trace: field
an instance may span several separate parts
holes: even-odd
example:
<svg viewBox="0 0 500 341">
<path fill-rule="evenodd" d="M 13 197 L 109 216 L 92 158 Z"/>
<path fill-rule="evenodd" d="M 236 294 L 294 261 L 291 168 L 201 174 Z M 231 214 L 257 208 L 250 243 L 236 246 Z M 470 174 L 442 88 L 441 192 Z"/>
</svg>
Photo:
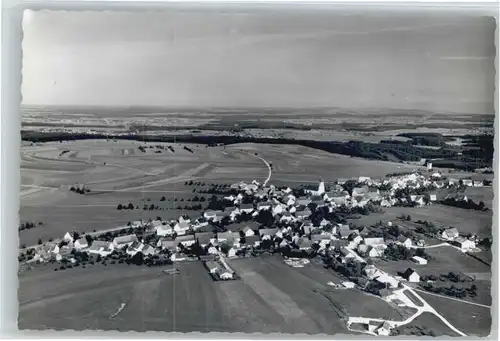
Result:
<svg viewBox="0 0 500 341">
<path fill-rule="evenodd" d="M 398 217 L 402 215 L 410 215 L 413 221 L 430 221 L 438 226 L 441 225 L 445 227 L 456 227 L 460 233 L 466 234 L 469 233 L 477 234 L 480 238 L 491 237 L 492 233 L 493 215 L 492 210 L 486 211 L 477 211 L 436 204 L 415 208 L 405 207 L 395 207 L 383 208 L 384 213 L 372 213 L 367 216 L 363 216 L 359 219 L 352 220 L 353 224 L 368 226 L 380 221 L 394 221 Z M 485 188 L 482 190 L 491 190 L 491 188 Z"/>
<path fill-rule="evenodd" d="M 388 304 L 377 298 L 345 290 L 336 292 L 323 281 L 335 276 L 323 273 L 313 265 L 299 270 L 289 268 L 278 256 L 262 259 L 233 260 L 231 264 L 243 279 L 227 282 L 213 282 L 200 262 L 183 263 L 178 266 L 180 273 L 174 276 L 161 274 L 161 269 L 121 265 L 99 265 L 54 272 L 46 267 L 22 273 L 20 277 L 19 301 L 20 305 L 19 328 L 24 329 L 95 329 L 127 331 L 177 331 L 181 332 L 198 331 L 285 333 L 330 334 L 347 332 L 343 319 L 345 313 L 369 315 L 397 319 L 401 319 L 401 315 Z M 123 303 L 125 307 L 115 318 L 110 318 Z"/>
<path fill-rule="evenodd" d="M 473 302 L 486 305 L 492 305 L 491 290 L 491 270 L 488 266 L 469 256 L 468 256 L 453 248 L 448 246 L 426 249 L 426 251 L 432 258 L 427 265 L 420 266 L 409 260 L 391 261 L 387 261 L 377 260 L 375 263 L 377 267 L 394 275 L 409 268 L 415 269 L 420 276 L 431 275 L 438 276 L 447 274 L 450 272 L 461 273 L 477 279 L 473 282 L 455 283 L 449 281 L 437 281 L 436 285 L 447 287 L 453 285 L 457 287 L 470 287 L 473 283 L 477 288 L 477 297 L 463 299 Z"/>
<path fill-rule="evenodd" d="M 489 335 L 492 321 L 491 316 L 491 309 L 472 305 L 465 305 L 462 303 L 419 292 L 419 295 L 423 298 L 440 314 L 460 330 L 470 336 L 484 337 Z"/>
<path fill-rule="evenodd" d="M 451 336 L 455 337 L 460 336 L 446 326 L 435 316 L 429 313 L 425 312 L 408 324 L 398 328 L 397 329 L 401 336 L 405 335 L 420 336 L 418 332 L 426 331 L 426 336 Z"/>
<path fill-rule="evenodd" d="M 254 155 L 256 153 L 272 164 L 271 184 L 296 186 L 303 183 L 317 183 L 320 178 L 330 182 L 338 178 L 365 175 L 380 177 L 394 171 L 412 170 L 415 166 L 376 161 L 372 161 L 332 154 L 304 147 L 243 144 L 224 147 L 207 147 L 200 145 L 189 145 L 193 153 L 183 150 L 183 145 L 167 144 L 146 144 L 145 154 L 137 148 L 143 144 L 136 141 L 122 141 L 88 140 L 62 143 L 46 143 L 41 145 L 23 146 L 21 150 L 21 196 L 20 221 L 44 222 L 44 226 L 20 232 L 20 244 L 33 245 L 40 239 L 45 240 L 61 237 L 65 232 L 75 230 L 83 232 L 113 228 L 134 220 L 154 218 L 175 219 L 184 213 L 196 218 L 201 212 L 176 210 L 179 204 L 186 205 L 186 200 L 193 196 L 192 187 L 184 186 L 185 182 L 191 180 L 209 183 L 232 183 L 240 181 L 265 180 L 269 173 L 265 163 Z M 117 211 L 118 203 L 126 204 L 130 202 L 141 208 L 143 199 L 149 198 L 153 204 L 160 206 L 160 210 L 147 210 Z M 91 195 L 81 195 L 69 191 L 69 187 L 76 184 L 83 184 L 91 190 Z M 158 145 L 163 146 L 162 153 L 156 153 Z M 162 195 L 171 201 L 159 202 Z M 174 148 L 175 153 L 168 150 L 169 145 Z"/>
</svg>

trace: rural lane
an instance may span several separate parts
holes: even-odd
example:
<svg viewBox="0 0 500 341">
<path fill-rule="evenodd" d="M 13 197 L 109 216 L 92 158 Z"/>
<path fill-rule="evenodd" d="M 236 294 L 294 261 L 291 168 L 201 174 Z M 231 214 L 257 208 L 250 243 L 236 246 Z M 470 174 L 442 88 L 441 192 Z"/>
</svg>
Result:
<svg viewBox="0 0 500 341">
<path fill-rule="evenodd" d="M 268 172 L 268 176 L 264 182 L 263 184 L 265 187 L 268 182 L 269 182 L 272 175 L 272 170 L 270 164 L 263 158 L 257 155 L 246 152 L 247 154 L 259 159 L 265 163 L 268 168 L 269 174 Z"/>
<path fill-rule="evenodd" d="M 430 295 L 439 297 L 445 299 L 447 299 L 467 304 L 473 305 L 490 309 L 492 307 L 490 306 L 478 303 L 468 301 L 452 297 L 436 294 L 434 293 L 419 289 L 415 289 L 413 290 L 417 291 Z"/>
</svg>

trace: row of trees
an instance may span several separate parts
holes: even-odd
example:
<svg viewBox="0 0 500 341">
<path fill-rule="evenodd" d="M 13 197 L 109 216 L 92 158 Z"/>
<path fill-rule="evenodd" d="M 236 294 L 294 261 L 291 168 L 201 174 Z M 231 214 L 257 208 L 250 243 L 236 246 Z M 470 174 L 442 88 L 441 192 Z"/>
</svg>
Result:
<svg viewBox="0 0 500 341">
<path fill-rule="evenodd" d="M 441 204 L 465 209 L 469 209 L 481 211 L 487 211 L 488 209 L 485 205 L 483 201 L 478 202 L 480 203 L 475 203 L 474 201 L 469 199 L 465 200 L 458 199 L 454 198 L 447 198 L 445 199 L 440 201 Z"/>
<path fill-rule="evenodd" d="M 39 226 L 43 226 L 43 222 L 39 221 L 36 225 L 35 222 L 25 222 L 20 224 L 18 230 L 21 231 L 34 228 Z"/>
</svg>

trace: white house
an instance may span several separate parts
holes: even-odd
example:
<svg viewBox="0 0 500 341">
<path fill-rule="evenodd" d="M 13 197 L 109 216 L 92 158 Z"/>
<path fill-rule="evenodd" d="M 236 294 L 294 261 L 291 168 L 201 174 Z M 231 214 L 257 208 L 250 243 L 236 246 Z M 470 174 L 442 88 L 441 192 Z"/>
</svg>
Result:
<svg viewBox="0 0 500 341">
<path fill-rule="evenodd" d="M 72 235 L 68 232 L 64 235 L 63 240 L 69 243 L 72 243 L 74 240 Z"/>
<path fill-rule="evenodd" d="M 172 235 L 174 231 L 170 225 L 161 225 L 156 228 L 156 234 L 159 236 L 168 236 Z"/>
<path fill-rule="evenodd" d="M 413 283 L 417 283 L 420 281 L 420 277 L 413 269 L 409 268 L 402 274 L 402 277 L 408 281 Z"/>
<path fill-rule="evenodd" d="M 178 235 L 184 235 L 189 231 L 190 227 L 189 223 L 185 222 L 177 222 L 175 226 L 174 225 L 174 230 L 177 234 Z"/>
<path fill-rule="evenodd" d="M 377 334 L 377 335 L 382 336 L 389 336 L 391 332 L 391 328 L 390 324 L 386 321 L 376 330 Z"/>
<path fill-rule="evenodd" d="M 368 257 L 372 258 L 376 258 L 380 257 L 384 255 L 384 252 L 387 247 L 385 244 L 377 244 L 379 245 L 374 245 L 369 247 Z"/>
<path fill-rule="evenodd" d="M 135 234 L 131 234 L 129 235 L 128 235 L 117 237 L 113 239 L 113 246 L 118 249 L 120 249 L 126 246 L 130 246 L 130 245 L 138 240 L 137 236 Z"/>
<path fill-rule="evenodd" d="M 113 252 L 114 248 L 114 247 L 113 243 L 102 241 L 97 240 L 92 243 L 92 245 L 87 249 L 88 253 L 101 255 L 103 257 L 107 256 Z"/>
<path fill-rule="evenodd" d="M 450 240 L 450 241 L 455 239 L 455 238 L 459 237 L 459 233 L 457 229 L 455 228 L 451 228 L 442 232 L 442 238 L 446 240 Z"/>
<path fill-rule="evenodd" d="M 474 249 L 476 246 L 474 241 L 467 239 L 463 237 L 457 237 L 455 240 L 456 244 L 457 242 L 458 244 L 463 251 L 467 251 L 471 249 Z"/>
<path fill-rule="evenodd" d="M 429 199 L 432 203 L 433 202 L 437 201 L 437 195 L 435 194 L 431 194 L 429 195 Z"/>
<path fill-rule="evenodd" d="M 145 246 L 142 242 L 136 241 L 130 245 L 127 249 L 126 253 L 131 256 L 133 256 L 144 249 Z"/>
<path fill-rule="evenodd" d="M 395 279 L 395 278 L 384 273 L 380 276 L 374 279 L 377 281 L 386 285 L 390 288 L 397 288 L 399 285 L 399 281 Z"/>
<path fill-rule="evenodd" d="M 230 248 L 228 252 L 227 257 L 232 258 L 230 257 L 235 257 L 236 255 L 236 249 L 232 247 L 233 248 Z"/>
<path fill-rule="evenodd" d="M 401 234 L 398 238 L 398 243 L 401 245 L 405 246 L 407 248 L 411 248 L 412 244 L 412 240 L 409 238 L 402 235 Z"/>
<path fill-rule="evenodd" d="M 74 247 L 75 249 L 80 250 L 85 248 L 88 247 L 88 243 L 86 239 L 87 238 L 81 238 L 76 241 L 75 240 Z"/>
<path fill-rule="evenodd" d="M 384 238 L 378 237 L 375 237 L 371 238 L 365 238 L 364 240 L 364 244 L 372 246 L 375 245 L 385 245 L 385 243 Z"/>
<path fill-rule="evenodd" d="M 249 226 L 245 226 L 242 231 L 245 235 L 245 237 L 247 237 L 254 236 L 255 234 L 255 233 Z"/>
<path fill-rule="evenodd" d="M 427 260 L 424 258 L 417 256 L 413 256 L 412 258 L 412 262 L 413 261 L 418 264 L 421 265 L 427 265 Z"/>
</svg>

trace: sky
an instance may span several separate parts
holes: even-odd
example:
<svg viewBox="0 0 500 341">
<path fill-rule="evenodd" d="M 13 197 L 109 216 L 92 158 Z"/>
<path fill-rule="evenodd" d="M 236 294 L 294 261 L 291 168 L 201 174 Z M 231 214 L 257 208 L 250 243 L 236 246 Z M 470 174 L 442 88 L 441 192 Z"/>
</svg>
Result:
<svg viewBox="0 0 500 341">
<path fill-rule="evenodd" d="M 335 11 L 263 11 L 237 10 L 133 12 L 28 11 L 23 16 L 23 75 L 22 92 L 24 105 L 160 106 L 169 107 L 324 107 L 415 109 L 435 111 L 489 114 L 493 113 L 495 67 L 494 20 L 486 17 L 441 17 L 397 15 L 364 15 Z"/>
</svg>

